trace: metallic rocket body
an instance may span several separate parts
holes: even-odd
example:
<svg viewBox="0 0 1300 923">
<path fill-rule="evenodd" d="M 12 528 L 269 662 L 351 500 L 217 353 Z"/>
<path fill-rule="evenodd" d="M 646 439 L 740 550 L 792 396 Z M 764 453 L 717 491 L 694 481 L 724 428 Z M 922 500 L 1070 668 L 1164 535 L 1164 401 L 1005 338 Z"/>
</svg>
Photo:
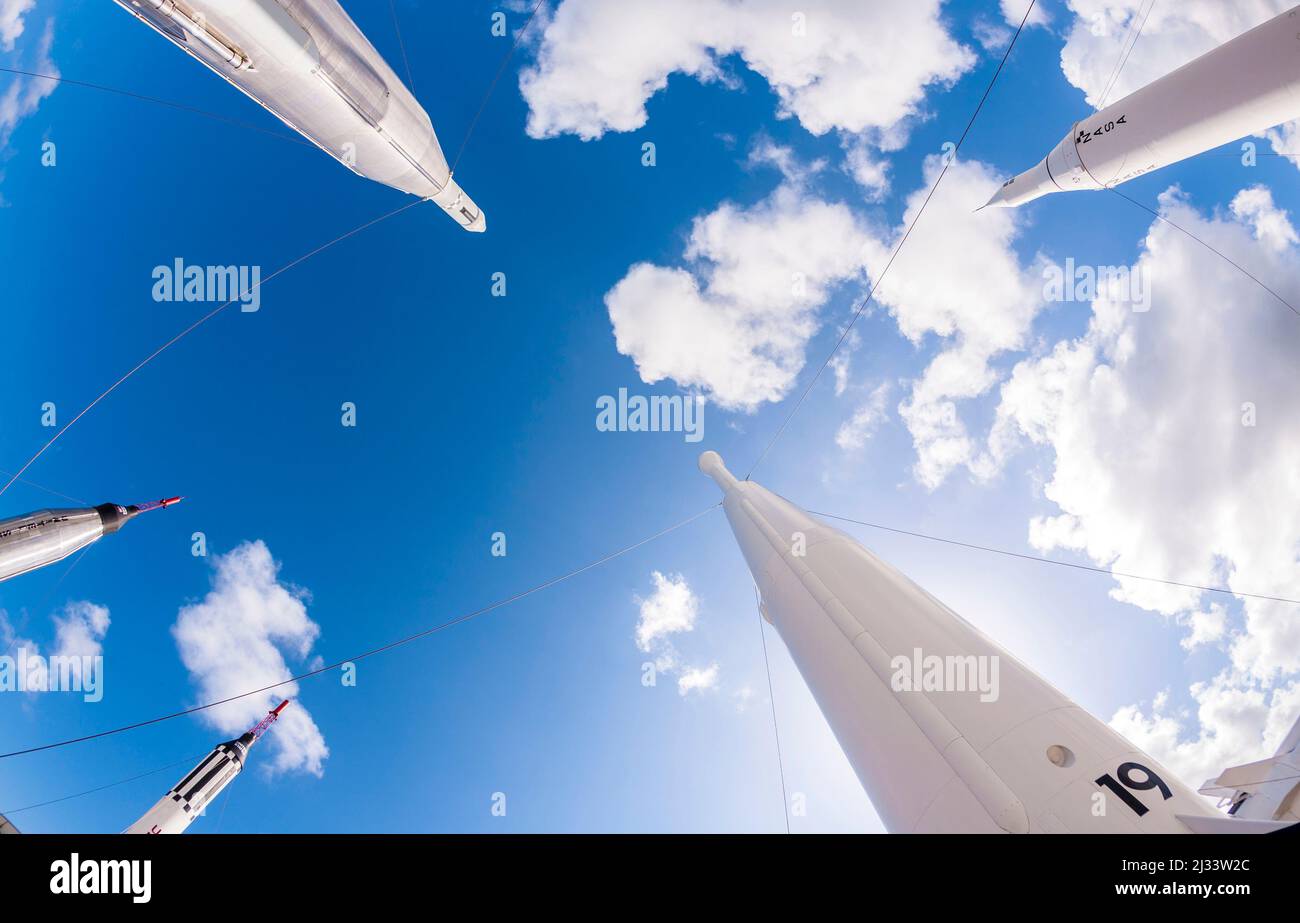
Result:
<svg viewBox="0 0 1300 923">
<path fill-rule="evenodd" d="M 1184 818 L 1227 820 L 1159 764 L 1081 708 L 929 594 L 851 539 L 753 482 L 736 480 L 715 452 L 705 452 L 699 466 L 724 490 L 724 510 L 761 595 L 762 614 L 778 631 L 883 822 L 890 832 L 1009 833 L 1044 832 L 1191 832 Z M 928 664 L 993 665 L 998 679 L 992 696 L 979 689 L 914 687 L 905 682 L 921 658 Z"/>
<path fill-rule="evenodd" d="M 483 231 L 487 225 L 483 213 L 454 180 L 428 115 L 336 0 L 117 0 L 118 4 L 218 74 L 358 175 L 433 201 L 466 230 Z"/>
<path fill-rule="evenodd" d="M 1077 123 L 1045 159 L 1033 168 L 1009 180 L 987 204 L 1012 208 L 1054 192 L 1109 188 L 1242 137 L 1300 118 L 1300 10 L 1298 6 L 1235 38 Z"/>
<path fill-rule="evenodd" d="M 117 531 L 128 521 L 143 512 L 172 505 L 182 498 L 176 497 L 140 505 L 124 506 L 106 503 L 96 507 L 65 509 L 46 509 L 0 521 L 0 582 L 61 560 L 93 543 L 103 536 Z"/>
<path fill-rule="evenodd" d="M 264 731 L 277 719 L 282 709 L 288 704 L 287 699 L 273 710 L 257 725 L 236 739 L 220 744 L 146 813 L 124 832 L 131 834 L 182 834 L 190 825 L 242 770 L 248 753 Z"/>
</svg>

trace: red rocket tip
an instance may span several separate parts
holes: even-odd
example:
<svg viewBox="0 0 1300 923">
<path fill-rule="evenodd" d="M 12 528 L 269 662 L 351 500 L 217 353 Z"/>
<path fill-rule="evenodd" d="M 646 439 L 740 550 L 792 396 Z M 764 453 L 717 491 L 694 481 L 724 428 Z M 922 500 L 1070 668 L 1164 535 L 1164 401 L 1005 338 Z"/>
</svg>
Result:
<svg viewBox="0 0 1300 923">
<path fill-rule="evenodd" d="M 283 700 L 277 707 L 270 712 L 271 716 L 272 715 L 278 716 L 283 709 L 288 705 L 290 700 Z"/>
<path fill-rule="evenodd" d="M 137 514 L 158 509 L 165 508 L 181 501 L 183 497 L 178 496 L 164 499 L 150 501 L 138 504 L 134 506 L 134 510 Z"/>
</svg>

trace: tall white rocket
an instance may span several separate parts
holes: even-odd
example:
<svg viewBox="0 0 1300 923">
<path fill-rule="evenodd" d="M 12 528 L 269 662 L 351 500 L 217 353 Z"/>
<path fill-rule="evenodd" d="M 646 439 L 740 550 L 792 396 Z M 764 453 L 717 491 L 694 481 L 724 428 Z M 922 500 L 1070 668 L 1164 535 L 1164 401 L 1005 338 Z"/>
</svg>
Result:
<svg viewBox="0 0 1300 923">
<path fill-rule="evenodd" d="M 1296 7 L 1229 41 L 1075 124 L 1057 146 L 1036 166 L 1008 181 L 987 204 L 1012 208 L 1054 192 L 1109 188 L 1234 140 L 1300 118 L 1300 7 Z"/>
<path fill-rule="evenodd" d="M 1269 808 L 1249 820 L 1222 815 L 1158 763 L 1072 701 L 928 593 L 849 537 L 753 482 L 736 480 L 715 451 L 700 456 L 700 467 L 724 491 L 724 510 L 760 593 L 761 613 L 778 631 L 881 819 L 890 832 L 1005 833 L 1170 833 L 1273 830 L 1295 818 Z M 1273 792 L 1294 809 L 1296 782 L 1292 779 Z M 1231 794 L 1239 787 L 1234 779 L 1221 779 L 1218 794 Z M 1261 771 L 1255 765 L 1237 773 L 1236 779 Z"/>
</svg>

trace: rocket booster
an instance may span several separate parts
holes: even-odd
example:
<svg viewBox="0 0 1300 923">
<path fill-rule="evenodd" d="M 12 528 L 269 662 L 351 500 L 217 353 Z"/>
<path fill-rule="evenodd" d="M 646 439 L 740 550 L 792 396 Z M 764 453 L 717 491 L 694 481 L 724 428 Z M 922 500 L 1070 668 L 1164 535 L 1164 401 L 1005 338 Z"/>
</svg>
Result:
<svg viewBox="0 0 1300 923">
<path fill-rule="evenodd" d="M 0 582 L 59 561 L 99 540 L 102 536 L 117 532 L 126 522 L 145 512 L 179 503 L 182 497 L 173 497 L 138 505 L 124 506 L 106 503 L 95 507 L 64 509 L 45 509 L 0 521 Z"/>
<path fill-rule="evenodd" d="M 1015 207 L 1054 192 L 1109 188 L 1237 139 L 1300 117 L 1300 7 L 1296 7 L 1233 39 L 1073 125 L 1057 146 L 1036 166 L 1008 181 L 986 205 Z"/>
<path fill-rule="evenodd" d="M 469 231 L 482 232 L 487 225 L 482 211 L 454 180 L 427 113 L 336 0 L 117 0 L 118 4 L 250 97 L 286 124 L 359 175 L 437 203 L 454 220 Z"/>
<path fill-rule="evenodd" d="M 124 832 L 131 834 L 164 834 L 183 833 L 193 821 L 230 783 L 242 770 L 249 750 L 277 718 L 289 702 L 285 699 L 256 725 L 238 738 L 220 744 L 146 813 Z"/>
<path fill-rule="evenodd" d="M 754 482 L 736 480 L 715 451 L 700 456 L 700 467 L 724 490 L 724 510 L 760 593 L 760 611 L 779 633 L 881 819 L 890 832 L 998 833 L 1057 832 L 1094 833 L 1188 833 L 1195 824 L 1240 823 L 1214 810 L 1162 766 L 1062 694 L 932 596 L 850 538 Z"/>
</svg>

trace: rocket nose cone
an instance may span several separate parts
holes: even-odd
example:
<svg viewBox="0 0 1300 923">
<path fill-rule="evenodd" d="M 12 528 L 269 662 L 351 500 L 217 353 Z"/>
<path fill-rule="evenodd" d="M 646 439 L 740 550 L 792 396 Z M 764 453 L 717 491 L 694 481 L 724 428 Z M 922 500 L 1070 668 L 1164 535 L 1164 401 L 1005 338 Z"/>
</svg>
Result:
<svg viewBox="0 0 1300 923">
<path fill-rule="evenodd" d="M 737 480 L 726 467 L 720 455 L 715 451 L 709 450 L 701 454 L 698 461 L 698 465 L 701 471 L 712 478 L 724 492 L 728 491 L 738 484 Z"/>
<path fill-rule="evenodd" d="M 1005 208 L 1012 207 L 1008 201 L 1006 193 L 1008 185 L 1004 185 L 998 189 L 995 193 L 986 203 L 975 210 L 977 212 L 990 207 Z"/>
</svg>

